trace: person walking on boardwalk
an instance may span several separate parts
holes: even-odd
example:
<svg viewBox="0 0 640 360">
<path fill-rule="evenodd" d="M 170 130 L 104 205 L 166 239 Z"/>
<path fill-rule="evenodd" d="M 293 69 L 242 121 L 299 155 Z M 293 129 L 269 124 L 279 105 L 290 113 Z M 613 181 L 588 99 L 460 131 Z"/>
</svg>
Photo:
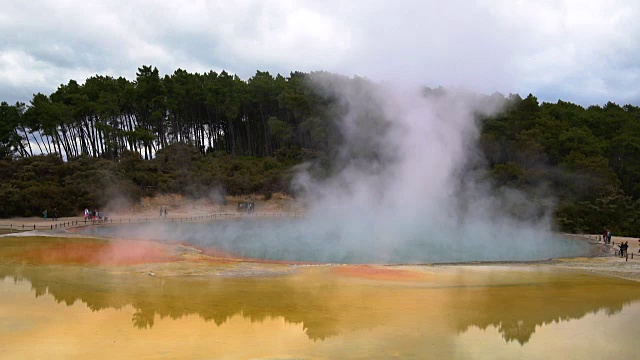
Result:
<svg viewBox="0 0 640 360">
<path fill-rule="evenodd" d="M 620 257 L 622 258 L 626 256 L 628 247 L 628 242 L 622 242 L 617 246 L 619 247 Z"/>
<path fill-rule="evenodd" d="M 624 257 L 628 256 L 628 241 L 623 244 L 623 257 Z"/>
</svg>

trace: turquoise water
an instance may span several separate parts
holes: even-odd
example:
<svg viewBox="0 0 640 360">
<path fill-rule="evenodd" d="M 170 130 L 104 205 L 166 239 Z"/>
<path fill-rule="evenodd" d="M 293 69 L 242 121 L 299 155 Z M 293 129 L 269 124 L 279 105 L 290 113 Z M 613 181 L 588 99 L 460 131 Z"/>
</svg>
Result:
<svg viewBox="0 0 640 360">
<path fill-rule="evenodd" d="M 589 254 L 591 247 L 583 241 L 562 238 L 551 233 L 542 232 L 535 234 L 527 233 L 497 232 L 493 235 L 481 237 L 482 233 L 456 232 L 446 234 L 400 226 L 392 227 L 377 227 L 374 223 L 370 227 L 348 226 L 297 219 L 245 219 L 241 220 L 221 220 L 204 223 L 186 223 L 168 222 L 148 224 L 135 224 L 83 227 L 79 231 L 86 234 L 114 237 L 186 242 L 190 244 L 218 249 L 238 257 L 274 260 L 331 263 L 362 263 L 407 264 L 482 261 L 516 261 L 537 260 L 562 257 L 583 256 Z"/>
</svg>

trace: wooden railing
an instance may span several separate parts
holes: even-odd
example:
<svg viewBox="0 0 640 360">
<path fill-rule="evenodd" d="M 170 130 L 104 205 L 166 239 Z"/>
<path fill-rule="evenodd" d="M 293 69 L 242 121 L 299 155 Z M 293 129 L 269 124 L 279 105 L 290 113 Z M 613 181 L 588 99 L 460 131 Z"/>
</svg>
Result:
<svg viewBox="0 0 640 360">
<path fill-rule="evenodd" d="M 79 225 L 82 222 L 78 220 L 70 220 L 72 221 L 57 222 L 49 225 L 43 224 L 27 224 L 23 223 L 9 224 L 0 224 L 0 230 L 3 229 L 19 232 L 21 231 L 40 230 L 48 230 L 65 228 Z"/>
<path fill-rule="evenodd" d="M 298 213 L 261 213 L 216 213 L 204 215 L 183 217 L 156 217 L 134 218 L 118 218 L 114 219 L 110 218 L 106 220 L 74 220 L 57 222 L 50 224 L 44 224 L 22 223 L 0 224 L 0 230 L 5 229 L 11 232 L 18 232 L 34 230 L 48 230 L 61 229 L 78 226 L 91 225 L 117 224 L 136 223 L 165 222 L 192 222 L 207 221 L 217 219 L 245 217 L 283 217 L 304 218 L 304 214 Z"/>
</svg>

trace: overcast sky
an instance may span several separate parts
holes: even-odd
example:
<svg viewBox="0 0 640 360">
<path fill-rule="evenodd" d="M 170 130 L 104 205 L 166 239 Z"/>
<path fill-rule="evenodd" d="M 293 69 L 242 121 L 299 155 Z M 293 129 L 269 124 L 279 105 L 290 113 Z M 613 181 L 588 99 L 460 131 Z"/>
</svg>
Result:
<svg viewBox="0 0 640 360">
<path fill-rule="evenodd" d="M 2 0 L 0 5 L 0 100 L 28 102 L 36 91 L 49 94 L 71 78 L 80 82 L 95 74 L 127 77 L 132 80 L 138 67 L 144 64 L 157 66 L 161 73 L 172 73 L 177 67 L 193 72 L 226 70 L 247 79 L 259 69 L 287 75 L 292 71 L 326 70 L 347 75 L 360 75 L 376 80 L 428 86 L 455 86 L 483 92 L 534 94 L 542 101 L 566 100 L 584 105 L 603 104 L 610 100 L 623 104 L 640 104 L 640 0 L 545 0 L 529 1 L 507 0 L 426 0 L 422 1 L 338 0 L 309 1 L 301 0 L 170 1 Z"/>
</svg>

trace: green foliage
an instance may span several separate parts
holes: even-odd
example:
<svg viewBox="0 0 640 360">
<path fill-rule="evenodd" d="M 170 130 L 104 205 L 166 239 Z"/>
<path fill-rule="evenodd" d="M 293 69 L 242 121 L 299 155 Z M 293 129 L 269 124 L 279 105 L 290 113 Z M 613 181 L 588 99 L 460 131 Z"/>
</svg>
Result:
<svg viewBox="0 0 640 360">
<path fill-rule="evenodd" d="M 180 68 L 162 78 L 157 68 L 146 65 L 138 68 L 135 80 L 96 75 L 81 83 L 71 80 L 49 95 L 35 93 L 29 105 L 0 103 L 0 216 L 39 215 L 44 209 L 57 208 L 62 215 L 88 207 L 104 207 L 114 198 L 135 202 L 141 196 L 164 192 L 174 192 L 194 197 L 205 196 L 214 188 L 221 187 L 231 194 L 286 192 L 294 166 L 309 161 L 308 170 L 316 177 L 326 177 L 342 168 L 341 158 L 383 165 L 394 160 L 393 154 L 382 153 L 384 137 L 365 136 L 373 131 L 382 134 L 389 130 L 386 115 L 370 94 L 376 85 L 364 78 L 352 78 L 324 72 L 293 72 L 287 77 L 260 71 L 246 81 L 226 72 L 190 73 Z M 484 172 L 496 187 L 514 188 L 533 196 L 542 186 L 557 199 L 556 222 L 561 230 L 599 232 L 603 226 L 614 228 L 618 234 L 638 234 L 637 222 L 640 211 L 640 108 L 630 105 L 620 106 L 613 103 L 585 108 L 568 102 L 542 103 L 532 94 L 526 96 L 493 94 L 486 101 L 504 100 L 507 106 L 501 114 L 480 119 L 479 147 L 486 160 Z M 318 77 L 347 88 L 363 109 L 350 115 L 355 124 L 347 144 L 339 121 L 349 110 L 348 105 L 329 93 L 308 84 Z M 423 96 L 442 97 L 448 90 L 424 88 Z M 357 131 L 361 126 L 370 129 L 366 134 Z"/>
<path fill-rule="evenodd" d="M 545 186 L 559 202 L 555 212 L 557 227 L 563 231 L 600 233 L 605 228 L 613 229 L 618 235 L 639 235 L 640 229 L 637 224 L 640 204 L 640 109 L 629 105 L 622 107 L 609 102 L 604 108 L 593 106 L 585 109 L 577 105 L 561 101 L 555 104 L 545 103 L 538 106 L 537 99 L 531 95 L 523 100 L 516 96 L 510 97 L 510 106 L 506 112 L 495 117 L 483 119 L 479 146 L 485 154 L 495 185 L 515 188 L 533 195 L 540 186 Z"/>
<path fill-rule="evenodd" d="M 516 182 L 523 176 L 524 172 L 519 165 L 513 162 L 508 162 L 504 164 L 498 164 L 492 168 L 493 176 L 497 181 L 499 185 L 504 185 L 508 184 L 512 182 Z"/>
<path fill-rule="evenodd" d="M 283 163 L 272 157 L 264 158 L 233 156 L 221 153 L 200 154 L 196 147 L 183 144 L 175 144 L 164 149 L 152 160 L 141 160 L 139 154 L 127 152 L 118 160 L 79 158 L 64 162 L 54 155 L 32 157 L 19 159 L 5 158 L 0 161 L 0 217 L 19 216 L 40 216 L 43 210 L 57 211 L 60 216 L 75 215 L 86 207 L 96 209 L 137 203 L 141 196 L 165 192 L 182 194 L 189 197 L 200 198 L 209 196 L 212 190 L 222 188 L 230 195 L 253 193 L 271 194 L 275 192 L 288 192 L 291 163 Z"/>
<path fill-rule="evenodd" d="M 280 120 L 275 117 L 271 117 L 268 121 L 268 124 L 275 144 L 281 145 L 285 145 L 289 143 L 293 133 L 293 129 L 290 125 L 285 122 Z M 277 146 L 278 148 L 281 146 Z"/>
</svg>

